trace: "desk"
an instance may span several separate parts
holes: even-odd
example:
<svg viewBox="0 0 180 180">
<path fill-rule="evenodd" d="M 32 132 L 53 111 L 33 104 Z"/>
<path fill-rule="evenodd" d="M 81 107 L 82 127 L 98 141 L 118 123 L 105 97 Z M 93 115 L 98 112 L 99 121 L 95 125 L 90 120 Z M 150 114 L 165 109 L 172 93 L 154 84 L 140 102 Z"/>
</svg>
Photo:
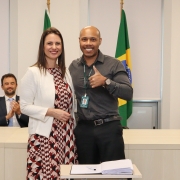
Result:
<svg viewBox="0 0 180 180">
<path fill-rule="evenodd" d="M 180 130 L 170 129 L 135 129 L 137 130 L 129 129 L 124 129 L 123 134 L 125 145 L 125 153 L 127 159 L 131 159 L 133 163 L 137 166 L 143 177 L 142 178 L 138 178 L 135 180 L 179 180 L 180 154 Z M 20 128 L 0 127 L 0 180 L 24 180 L 26 176 L 26 168 L 27 150 L 28 132 L 28 128 Z"/>
<path fill-rule="evenodd" d="M 84 178 L 91 179 L 118 179 L 131 178 L 135 179 L 133 178 L 142 178 L 142 176 L 140 172 L 136 166 L 136 165 L 133 164 L 133 167 L 134 171 L 133 175 L 107 175 L 97 174 L 93 174 L 89 175 L 91 174 L 72 175 L 70 174 L 71 166 L 72 165 L 61 165 L 61 178 L 64 179 L 64 178 L 71 179 L 80 179 Z"/>
<path fill-rule="evenodd" d="M 12 135 L 13 134 L 20 128 L 17 127 L 0 127 L 0 180 L 4 180 L 5 178 L 5 159 L 6 161 L 5 154 L 5 150 L 6 142 Z"/>
</svg>

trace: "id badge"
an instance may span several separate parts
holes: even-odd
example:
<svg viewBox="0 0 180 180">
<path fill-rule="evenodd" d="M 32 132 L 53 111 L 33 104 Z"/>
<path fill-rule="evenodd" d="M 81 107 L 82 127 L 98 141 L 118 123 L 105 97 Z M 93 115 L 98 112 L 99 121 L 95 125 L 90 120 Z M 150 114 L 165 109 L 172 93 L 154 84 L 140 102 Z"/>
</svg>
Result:
<svg viewBox="0 0 180 180">
<path fill-rule="evenodd" d="M 88 106 L 89 101 L 89 97 L 85 95 L 86 96 L 82 96 L 81 101 L 80 107 L 83 108 L 87 108 Z"/>
</svg>

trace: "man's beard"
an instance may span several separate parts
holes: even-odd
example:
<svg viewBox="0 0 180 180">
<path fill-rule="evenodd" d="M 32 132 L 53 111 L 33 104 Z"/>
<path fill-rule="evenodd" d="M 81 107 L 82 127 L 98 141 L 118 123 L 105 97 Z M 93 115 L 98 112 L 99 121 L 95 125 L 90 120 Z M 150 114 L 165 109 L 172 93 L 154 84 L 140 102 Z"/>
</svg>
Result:
<svg viewBox="0 0 180 180">
<path fill-rule="evenodd" d="M 15 90 L 14 90 L 10 92 L 6 91 L 5 92 L 6 95 L 9 96 L 15 95 Z"/>
</svg>

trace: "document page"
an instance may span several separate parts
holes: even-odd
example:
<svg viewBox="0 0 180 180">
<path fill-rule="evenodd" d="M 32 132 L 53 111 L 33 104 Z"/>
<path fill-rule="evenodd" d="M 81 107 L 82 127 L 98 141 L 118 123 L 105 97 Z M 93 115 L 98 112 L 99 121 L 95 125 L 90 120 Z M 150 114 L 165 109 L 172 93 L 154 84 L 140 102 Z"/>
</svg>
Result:
<svg viewBox="0 0 180 180">
<path fill-rule="evenodd" d="M 101 173 L 101 164 L 97 164 L 97 165 L 95 164 L 93 165 L 72 165 L 71 172 L 71 174 L 96 174 Z"/>
<path fill-rule="evenodd" d="M 130 159 L 123 159 L 125 160 L 121 160 L 109 161 L 101 163 L 101 170 L 102 174 L 110 174 L 114 175 L 119 174 L 133 174 L 133 167 L 132 163 Z"/>
</svg>

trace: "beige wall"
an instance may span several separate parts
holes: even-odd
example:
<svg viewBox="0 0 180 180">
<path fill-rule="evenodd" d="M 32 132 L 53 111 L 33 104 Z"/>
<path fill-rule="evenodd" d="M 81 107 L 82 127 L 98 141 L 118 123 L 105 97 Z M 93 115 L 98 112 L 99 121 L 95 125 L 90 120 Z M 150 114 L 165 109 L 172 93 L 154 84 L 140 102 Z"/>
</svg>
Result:
<svg viewBox="0 0 180 180">
<path fill-rule="evenodd" d="M 0 37 L 0 51 L 1 55 L 0 60 L 0 76 L 8 72 L 9 72 L 9 1 L 0 0 L 0 20 L 1 28 Z M 0 96 L 2 92 L 0 88 Z"/>
<path fill-rule="evenodd" d="M 163 54 L 163 72 L 162 101 L 161 124 L 162 128 L 170 128 L 174 129 L 176 128 L 180 128 L 180 120 L 179 122 L 180 114 L 180 110 L 179 106 L 180 98 L 179 94 L 180 90 L 179 72 L 180 62 L 180 52 L 179 54 L 180 46 L 180 18 L 179 20 L 180 14 L 180 10 L 179 12 L 180 5 L 180 1 L 178 0 L 173 0 L 171 1 L 164 1 L 164 40 L 163 45 L 164 49 Z"/>
<path fill-rule="evenodd" d="M 180 64 L 180 18 L 179 20 L 180 14 L 180 10 L 179 12 L 180 5 L 180 1 L 173 1 L 172 4 L 172 29 L 171 48 L 171 57 L 170 61 L 172 62 L 171 67 L 171 82 L 170 86 L 171 88 L 171 92 L 170 96 L 172 100 L 170 102 L 171 107 L 170 110 L 170 119 L 172 119 L 172 121 L 170 121 L 170 128 L 180 127 L 180 121 L 178 120 L 180 117 L 180 105 L 179 107 L 180 97 L 179 93 L 180 91 L 179 70 Z M 173 121 L 173 119 L 177 119 L 177 121 Z"/>
</svg>

